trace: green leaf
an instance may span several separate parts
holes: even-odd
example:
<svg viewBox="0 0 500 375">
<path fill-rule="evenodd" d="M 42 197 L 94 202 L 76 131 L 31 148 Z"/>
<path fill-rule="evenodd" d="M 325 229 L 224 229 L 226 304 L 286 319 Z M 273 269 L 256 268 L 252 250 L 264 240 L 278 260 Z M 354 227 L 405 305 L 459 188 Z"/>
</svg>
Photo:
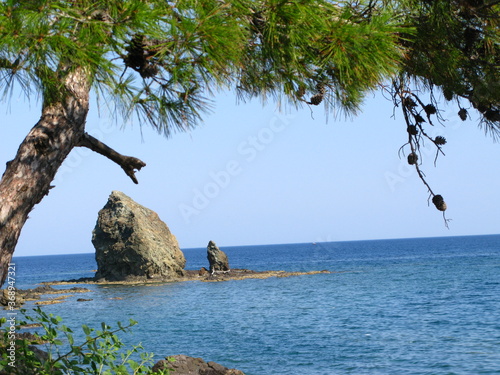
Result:
<svg viewBox="0 0 500 375">
<path fill-rule="evenodd" d="M 85 334 L 86 336 L 87 334 L 87 336 L 91 334 L 92 330 L 91 328 L 84 324 L 83 326 L 82 324 L 82 329 Z"/>
<path fill-rule="evenodd" d="M 136 371 L 140 366 L 136 361 L 129 359 L 127 362 L 127 363 L 133 371 Z"/>
</svg>

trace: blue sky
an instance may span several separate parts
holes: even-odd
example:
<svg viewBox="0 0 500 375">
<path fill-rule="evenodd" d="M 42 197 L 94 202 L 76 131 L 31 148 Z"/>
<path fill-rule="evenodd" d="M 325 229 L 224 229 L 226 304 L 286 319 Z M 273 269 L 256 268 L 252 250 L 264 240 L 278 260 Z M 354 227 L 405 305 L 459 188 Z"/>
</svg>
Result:
<svg viewBox="0 0 500 375">
<path fill-rule="evenodd" d="M 435 192 L 443 195 L 448 205 L 447 217 L 451 219 L 450 229 L 446 229 L 440 212 L 427 202 L 428 193 L 415 172 L 397 152 L 406 140 L 406 128 L 401 114 L 397 112 L 393 119 L 393 105 L 379 94 L 368 95 L 361 113 L 357 117 L 326 116 L 323 107 L 278 110 L 272 102 L 264 106 L 258 101 L 237 104 L 233 93 L 220 93 L 215 99 L 215 109 L 198 128 L 188 133 L 178 133 L 167 139 L 144 126 L 118 123 L 93 105 L 86 130 L 121 153 L 141 158 L 148 165 L 137 174 L 140 184 L 134 185 L 118 166 L 105 158 L 86 149 L 74 149 L 54 180 L 55 189 L 34 210 L 24 228 L 16 250 L 15 256 L 94 252 L 91 237 L 99 209 L 103 207 L 112 189 L 122 191 L 138 202 L 156 211 L 176 236 L 182 248 L 205 247 L 210 239 L 221 246 L 461 235 L 498 233 L 500 146 L 478 129 L 477 119 L 464 122 L 458 119 L 456 106 L 445 106 L 443 116 L 450 118 L 445 127 L 437 125 L 428 133 L 446 136 L 445 157 L 439 157 L 436 168 L 433 163 L 435 151 L 430 147 L 425 149 L 423 170 Z M 3 171 L 5 163 L 13 158 L 19 144 L 39 117 L 39 105 L 13 97 L 0 113 L 0 161 Z"/>
</svg>

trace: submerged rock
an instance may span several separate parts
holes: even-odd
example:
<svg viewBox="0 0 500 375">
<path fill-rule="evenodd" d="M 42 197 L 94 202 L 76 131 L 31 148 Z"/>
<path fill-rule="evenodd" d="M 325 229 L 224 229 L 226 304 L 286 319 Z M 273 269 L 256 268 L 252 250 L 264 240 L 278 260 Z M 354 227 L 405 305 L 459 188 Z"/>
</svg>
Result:
<svg viewBox="0 0 500 375">
<path fill-rule="evenodd" d="M 211 274 L 215 271 L 229 271 L 230 269 L 227 255 L 217 247 L 217 246 L 213 241 L 209 241 L 207 248 L 207 256 L 209 263 Z"/>
<path fill-rule="evenodd" d="M 234 369 L 230 369 L 214 362 L 206 362 L 200 358 L 195 358 L 184 355 L 175 355 L 159 361 L 155 364 L 152 370 L 155 372 L 166 369 L 170 369 L 174 375 L 245 375 L 242 371 Z"/>
<path fill-rule="evenodd" d="M 99 211 L 97 223 L 93 232 L 92 242 L 96 250 L 96 260 L 98 267 L 95 279 L 111 281 L 151 279 L 155 278 L 166 279 L 184 276 L 184 268 L 186 261 L 176 239 L 167 226 L 155 212 L 139 204 L 123 193 L 118 191 L 113 191 L 104 207 Z"/>
</svg>

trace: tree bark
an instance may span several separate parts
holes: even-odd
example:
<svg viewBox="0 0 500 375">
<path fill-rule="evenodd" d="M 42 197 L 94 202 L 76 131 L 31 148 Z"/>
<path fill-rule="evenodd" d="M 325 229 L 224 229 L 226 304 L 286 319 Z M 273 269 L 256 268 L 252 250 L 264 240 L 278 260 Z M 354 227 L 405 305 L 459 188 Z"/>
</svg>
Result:
<svg viewBox="0 0 500 375">
<path fill-rule="evenodd" d="M 15 158 L 9 162 L 0 182 L 0 287 L 5 282 L 7 274 L 8 264 L 11 260 L 18 238 L 31 210 L 40 202 L 53 186 L 50 185 L 59 167 L 84 134 L 85 122 L 89 107 L 89 96 L 90 86 L 88 77 L 84 69 L 73 69 L 64 76 L 64 99 L 43 106 L 41 119 L 31 130 L 20 146 Z"/>
</svg>

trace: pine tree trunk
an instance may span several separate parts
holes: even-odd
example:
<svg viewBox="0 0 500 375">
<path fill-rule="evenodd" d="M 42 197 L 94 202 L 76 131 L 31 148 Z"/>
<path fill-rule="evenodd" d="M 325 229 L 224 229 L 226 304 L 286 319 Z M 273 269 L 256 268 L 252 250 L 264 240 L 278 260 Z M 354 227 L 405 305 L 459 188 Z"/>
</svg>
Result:
<svg viewBox="0 0 500 375">
<path fill-rule="evenodd" d="M 18 238 L 31 210 L 47 195 L 52 187 L 51 184 L 59 167 L 84 134 L 85 122 L 89 107 L 89 84 L 87 76 L 83 69 L 75 69 L 66 75 L 64 79 L 64 99 L 44 106 L 40 120 L 31 130 L 20 146 L 15 159 L 9 162 L 0 182 L 0 287 L 5 282 L 7 274 L 8 264 L 11 260 Z"/>
</svg>

